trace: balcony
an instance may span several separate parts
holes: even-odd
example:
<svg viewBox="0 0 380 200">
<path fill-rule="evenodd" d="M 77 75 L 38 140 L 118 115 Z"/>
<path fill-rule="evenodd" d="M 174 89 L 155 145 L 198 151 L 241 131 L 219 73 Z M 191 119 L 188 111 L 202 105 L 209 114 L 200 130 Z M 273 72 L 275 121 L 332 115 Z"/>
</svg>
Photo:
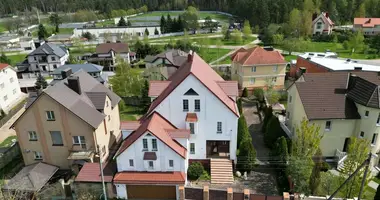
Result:
<svg viewBox="0 0 380 200">
<path fill-rule="evenodd" d="M 70 150 L 70 153 L 67 159 L 70 160 L 88 160 L 92 162 L 94 158 L 95 154 L 95 149 L 85 144 L 74 144 Z"/>
</svg>

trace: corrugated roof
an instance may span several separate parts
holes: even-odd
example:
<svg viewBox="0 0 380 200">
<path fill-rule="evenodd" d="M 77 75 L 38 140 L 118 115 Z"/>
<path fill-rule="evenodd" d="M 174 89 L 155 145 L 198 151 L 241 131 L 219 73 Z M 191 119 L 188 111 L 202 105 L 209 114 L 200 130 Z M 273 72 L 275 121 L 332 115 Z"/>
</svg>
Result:
<svg viewBox="0 0 380 200">
<path fill-rule="evenodd" d="M 44 44 L 40 46 L 28 55 L 30 56 L 37 55 L 55 55 L 61 57 L 62 57 L 67 54 L 66 49 L 63 47 L 61 47 L 51 43 L 44 43 Z"/>
<path fill-rule="evenodd" d="M 168 129 L 175 129 L 177 128 L 155 111 L 150 117 L 143 121 L 141 125 L 126 138 L 124 140 L 121 146 L 116 154 L 116 156 L 120 155 L 123 152 L 139 138 L 147 132 L 151 133 L 152 134 L 169 147 L 175 152 L 181 156 L 181 157 L 186 158 L 186 149 L 181 145 L 170 137 L 170 135 L 165 131 Z"/>
<path fill-rule="evenodd" d="M 194 52 L 190 59 L 173 74 L 168 80 L 170 83 L 162 92 L 152 103 L 147 113 L 144 117 L 145 118 L 154 111 L 154 110 L 179 84 L 191 74 L 196 78 L 228 108 L 236 115 L 239 116 L 239 114 L 236 108 L 236 102 L 228 96 L 218 84 L 219 81 L 224 81 L 204 60 L 195 53 Z"/>
<path fill-rule="evenodd" d="M 150 81 L 149 84 L 149 89 L 148 96 L 152 97 L 156 97 L 160 95 L 166 88 L 170 83 L 170 81 Z"/>
<path fill-rule="evenodd" d="M 103 69 L 103 67 L 99 65 L 88 63 L 86 64 L 67 64 L 59 67 L 52 72 L 52 75 L 60 75 L 63 70 L 68 69 L 72 69 L 72 73 L 74 73 L 80 70 L 83 70 L 89 73 L 101 72 Z"/>
<path fill-rule="evenodd" d="M 169 172 L 141 172 L 126 171 L 122 172 L 119 172 L 115 175 L 114 180 L 115 183 L 124 184 L 163 184 L 161 185 L 170 184 L 184 184 L 185 182 L 185 175 L 184 173 L 179 171 Z"/>
<path fill-rule="evenodd" d="M 233 61 L 233 62 L 237 62 L 241 64 L 242 65 L 255 65 L 276 64 L 285 64 L 287 63 L 282 55 L 277 51 L 268 51 L 259 46 L 254 47 L 246 50 L 242 48 L 235 52 L 231 57 Z"/>
<path fill-rule="evenodd" d="M 117 53 L 128 53 L 129 51 L 129 49 L 128 44 L 124 43 L 102 43 L 104 44 L 99 44 L 96 48 L 96 53 L 101 54 L 109 53 L 112 50 L 116 52 Z"/>
</svg>

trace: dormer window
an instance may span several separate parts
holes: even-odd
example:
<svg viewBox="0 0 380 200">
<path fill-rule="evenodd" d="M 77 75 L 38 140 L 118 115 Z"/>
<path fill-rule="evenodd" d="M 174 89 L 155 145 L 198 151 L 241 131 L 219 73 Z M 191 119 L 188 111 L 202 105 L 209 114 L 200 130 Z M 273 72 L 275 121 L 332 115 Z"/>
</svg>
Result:
<svg viewBox="0 0 380 200">
<path fill-rule="evenodd" d="M 192 95 L 193 96 L 198 96 L 198 93 L 196 92 L 191 88 L 183 95 L 190 96 Z"/>
</svg>

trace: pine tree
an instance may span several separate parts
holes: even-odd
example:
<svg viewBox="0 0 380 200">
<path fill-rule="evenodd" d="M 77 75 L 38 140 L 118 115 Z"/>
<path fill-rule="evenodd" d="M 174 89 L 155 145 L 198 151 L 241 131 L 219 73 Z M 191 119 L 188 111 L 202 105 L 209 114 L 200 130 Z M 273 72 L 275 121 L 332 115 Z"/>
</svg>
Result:
<svg viewBox="0 0 380 200">
<path fill-rule="evenodd" d="M 180 32 L 184 31 L 184 26 L 183 21 L 181 15 L 179 15 L 177 21 L 177 30 L 175 31 Z"/>
<path fill-rule="evenodd" d="M 58 33 L 59 31 L 59 26 L 62 22 L 62 21 L 58 14 L 57 13 L 53 13 L 55 14 L 50 15 L 49 20 L 51 24 L 55 26 L 55 33 Z"/>
<path fill-rule="evenodd" d="M 316 195 L 317 189 L 319 186 L 321 182 L 321 174 L 320 174 L 322 167 L 323 162 L 322 157 L 322 153 L 320 149 L 319 148 L 315 156 L 315 158 L 316 158 L 312 173 L 310 179 L 309 186 L 310 184 L 310 191 L 312 195 Z"/>
<path fill-rule="evenodd" d="M 38 28 L 38 36 L 39 40 L 46 39 L 49 35 L 43 24 L 40 24 Z"/>
<path fill-rule="evenodd" d="M 249 172 L 253 170 L 255 166 L 256 156 L 256 152 L 253 146 L 251 138 L 245 138 L 241 143 L 239 150 L 239 154 L 237 158 L 237 168 L 242 172 Z"/>
<path fill-rule="evenodd" d="M 38 90 L 47 88 L 48 84 L 45 79 L 42 75 L 43 74 L 39 73 L 35 84 L 36 89 L 38 89 Z"/>
<path fill-rule="evenodd" d="M 11 64 L 11 60 L 6 56 L 4 52 L 2 52 L 0 58 L 0 63 L 4 63 Z"/>
<path fill-rule="evenodd" d="M 131 23 L 130 20 L 127 21 L 127 26 L 129 27 L 133 25 Z"/>
<path fill-rule="evenodd" d="M 145 36 L 149 36 L 149 32 L 147 28 L 146 28 L 144 32 L 145 32 Z"/>
<path fill-rule="evenodd" d="M 238 127 L 237 144 L 237 148 L 239 148 L 242 142 L 245 138 L 249 138 L 250 137 L 246 121 L 244 114 L 241 114 L 238 120 Z"/>
<path fill-rule="evenodd" d="M 120 27 L 124 27 L 127 26 L 127 22 L 125 21 L 124 17 L 121 17 L 118 23 L 119 28 Z"/>
<path fill-rule="evenodd" d="M 155 28 L 154 33 L 154 35 L 159 35 L 159 30 L 158 32 L 157 28 Z"/>
<path fill-rule="evenodd" d="M 160 21 L 161 34 L 162 33 L 167 33 L 166 28 L 167 25 L 165 24 L 167 24 L 166 21 L 165 17 L 162 15 Z"/>
<path fill-rule="evenodd" d="M 166 27 L 166 31 L 169 33 L 173 32 L 173 26 L 172 28 L 173 24 L 173 21 L 169 13 L 167 16 Z"/>
</svg>

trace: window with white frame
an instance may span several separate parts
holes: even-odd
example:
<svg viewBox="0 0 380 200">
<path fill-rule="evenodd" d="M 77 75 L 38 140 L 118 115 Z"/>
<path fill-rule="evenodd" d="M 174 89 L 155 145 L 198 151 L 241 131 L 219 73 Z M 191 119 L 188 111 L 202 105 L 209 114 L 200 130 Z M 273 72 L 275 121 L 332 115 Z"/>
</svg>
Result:
<svg viewBox="0 0 380 200">
<path fill-rule="evenodd" d="M 190 154 L 195 154 L 195 143 L 190 143 Z"/>
<path fill-rule="evenodd" d="M 252 72 L 256 72 L 256 66 L 253 66 L 251 70 Z"/>
<path fill-rule="evenodd" d="M 380 126 L 380 112 L 377 119 L 377 125 Z"/>
<path fill-rule="evenodd" d="M 13 94 L 16 94 L 16 89 L 13 89 Z"/>
<path fill-rule="evenodd" d="M 134 160 L 133 159 L 129 159 L 129 165 L 130 167 L 134 167 Z"/>
<path fill-rule="evenodd" d="M 318 22 L 317 25 L 317 29 L 321 29 L 322 27 L 322 22 Z"/>
<path fill-rule="evenodd" d="M 6 94 L 3 98 L 4 101 L 7 101 L 8 98 Z"/>
<path fill-rule="evenodd" d="M 361 137 L 359 138 L 363 138 L 365 134 L 364 131 L 361 131 L 359 136 Z"/>
<path fill-rule="evenodd" d="M 200 110 L 200 100 L 199 99 L 195 99 L 194 102 L 194 110 L 195 112 L 199 112 Z"/>
<path fill-rule="evenodd" d="M 157 147 L 157 139 L 153 138 L 152 141 L 152 151 L 157 151 L 158 150 Z"/>
<path fill-rule="evenodd" d="M 110 121 L 111 117 L 110 119 L 110 115 L 108 115 L 108 121 Z"/>
<path fill-rule="evenodd" d="M 55 119 L 54 111 L 46 111 L 46 117 L 48 121 L 54 121 Z"/>
<path fill-rule="evenodd" d="M 188 111 L 189 109 L 189 103 L 187 99 L 183 99 L 183 111 Z"/>
<path fill-rule="evenodd" d="M 62 138 L 61 133 L 60 131 L 50 131 L 50 133 L 52 141 L 52 145 L 55 146 L 63 146 L 63 142 Z"/>
<path fill-rule="evenodd" d="M 39 152 L 35 151 L 34 154 L 34 159 L 37 160 L 43 160 L 43 157 L 41 152 Z"/>
<path fill-rule="evenodd" d="M 29 139 L 29 141 L 37 141 L 38 140 L 37 135 L 38 134 L 34 131 L 28 131 Z"/>
<path fill-rule="evenodd" d="M 53 55 L 51 58 L 52 61 L 56 61 L 56 59 Z"/>
<path fill-rule="evenodd" d="M 14 78 L 12 76 L 10 79 L 10 83 L 13 83 L 14 82 Z"/>
<path fill-rule="evenodd" d="M 277 66 L 273 66 L 273 72 L 277 72 L 278 70 L 278 66 L 276 65 Z"/>
<path fill-rule="evenodd" d="M 325 126 L 325 131 L 330 131 L 331 129 L 331 121 L 326 121 Z"/>
<path fill-rule="evenodd" d="M 190 134 L 195 134 L 195 132 L 194 123 L 189 123 L 190 130 Z"/>
<path fill-rule="evenodd" d="M 250 78 L 250 82 L 251 86 L 253 84 L 255 84 L 255 78 Z"/>
<path fill-rule="evenodd" d="M 222 122 L 217 122 L 217 133 L 222 133 Z"/>
<path fill-rule="evenodd" d="M 109 107 L 109 103 L 110 102 L 106 101 L 106 107 Z"/>
<path fill-rule="evenodd" d="M 174 160 L 169 160 L 169 168 L 173 168 L 174 166 Z"/>
<path fill-rule="evenodd" d="M 82 147 L 84 149 L 86 149 L 86 144 L 85 137 L 83 136 L 73 136 L 73 143 L 74 145 L 78 145 Z"/>
<path fill-rule="evenodd" d="M 371 141 L 371 144 L 374 145 L 376 144 L 378 134 L 376 133 L 374 133 Z"/>
<path fill-rule="evenodd" d="M 369 115 L 369 111 L 367 109 L 365 112 L 365 117 L 367 118 Z"/>
<path fill-rule="evenodd" d="M 143 139 L 143 151 L 148 151 L 148 140 L 147 139 Z"/>
<path fill-rule="evenodd" d="M 148 161 L 149 170 L 150 169 L 154 169 L 154 165 L 153 161 Z"/>
</svg>

